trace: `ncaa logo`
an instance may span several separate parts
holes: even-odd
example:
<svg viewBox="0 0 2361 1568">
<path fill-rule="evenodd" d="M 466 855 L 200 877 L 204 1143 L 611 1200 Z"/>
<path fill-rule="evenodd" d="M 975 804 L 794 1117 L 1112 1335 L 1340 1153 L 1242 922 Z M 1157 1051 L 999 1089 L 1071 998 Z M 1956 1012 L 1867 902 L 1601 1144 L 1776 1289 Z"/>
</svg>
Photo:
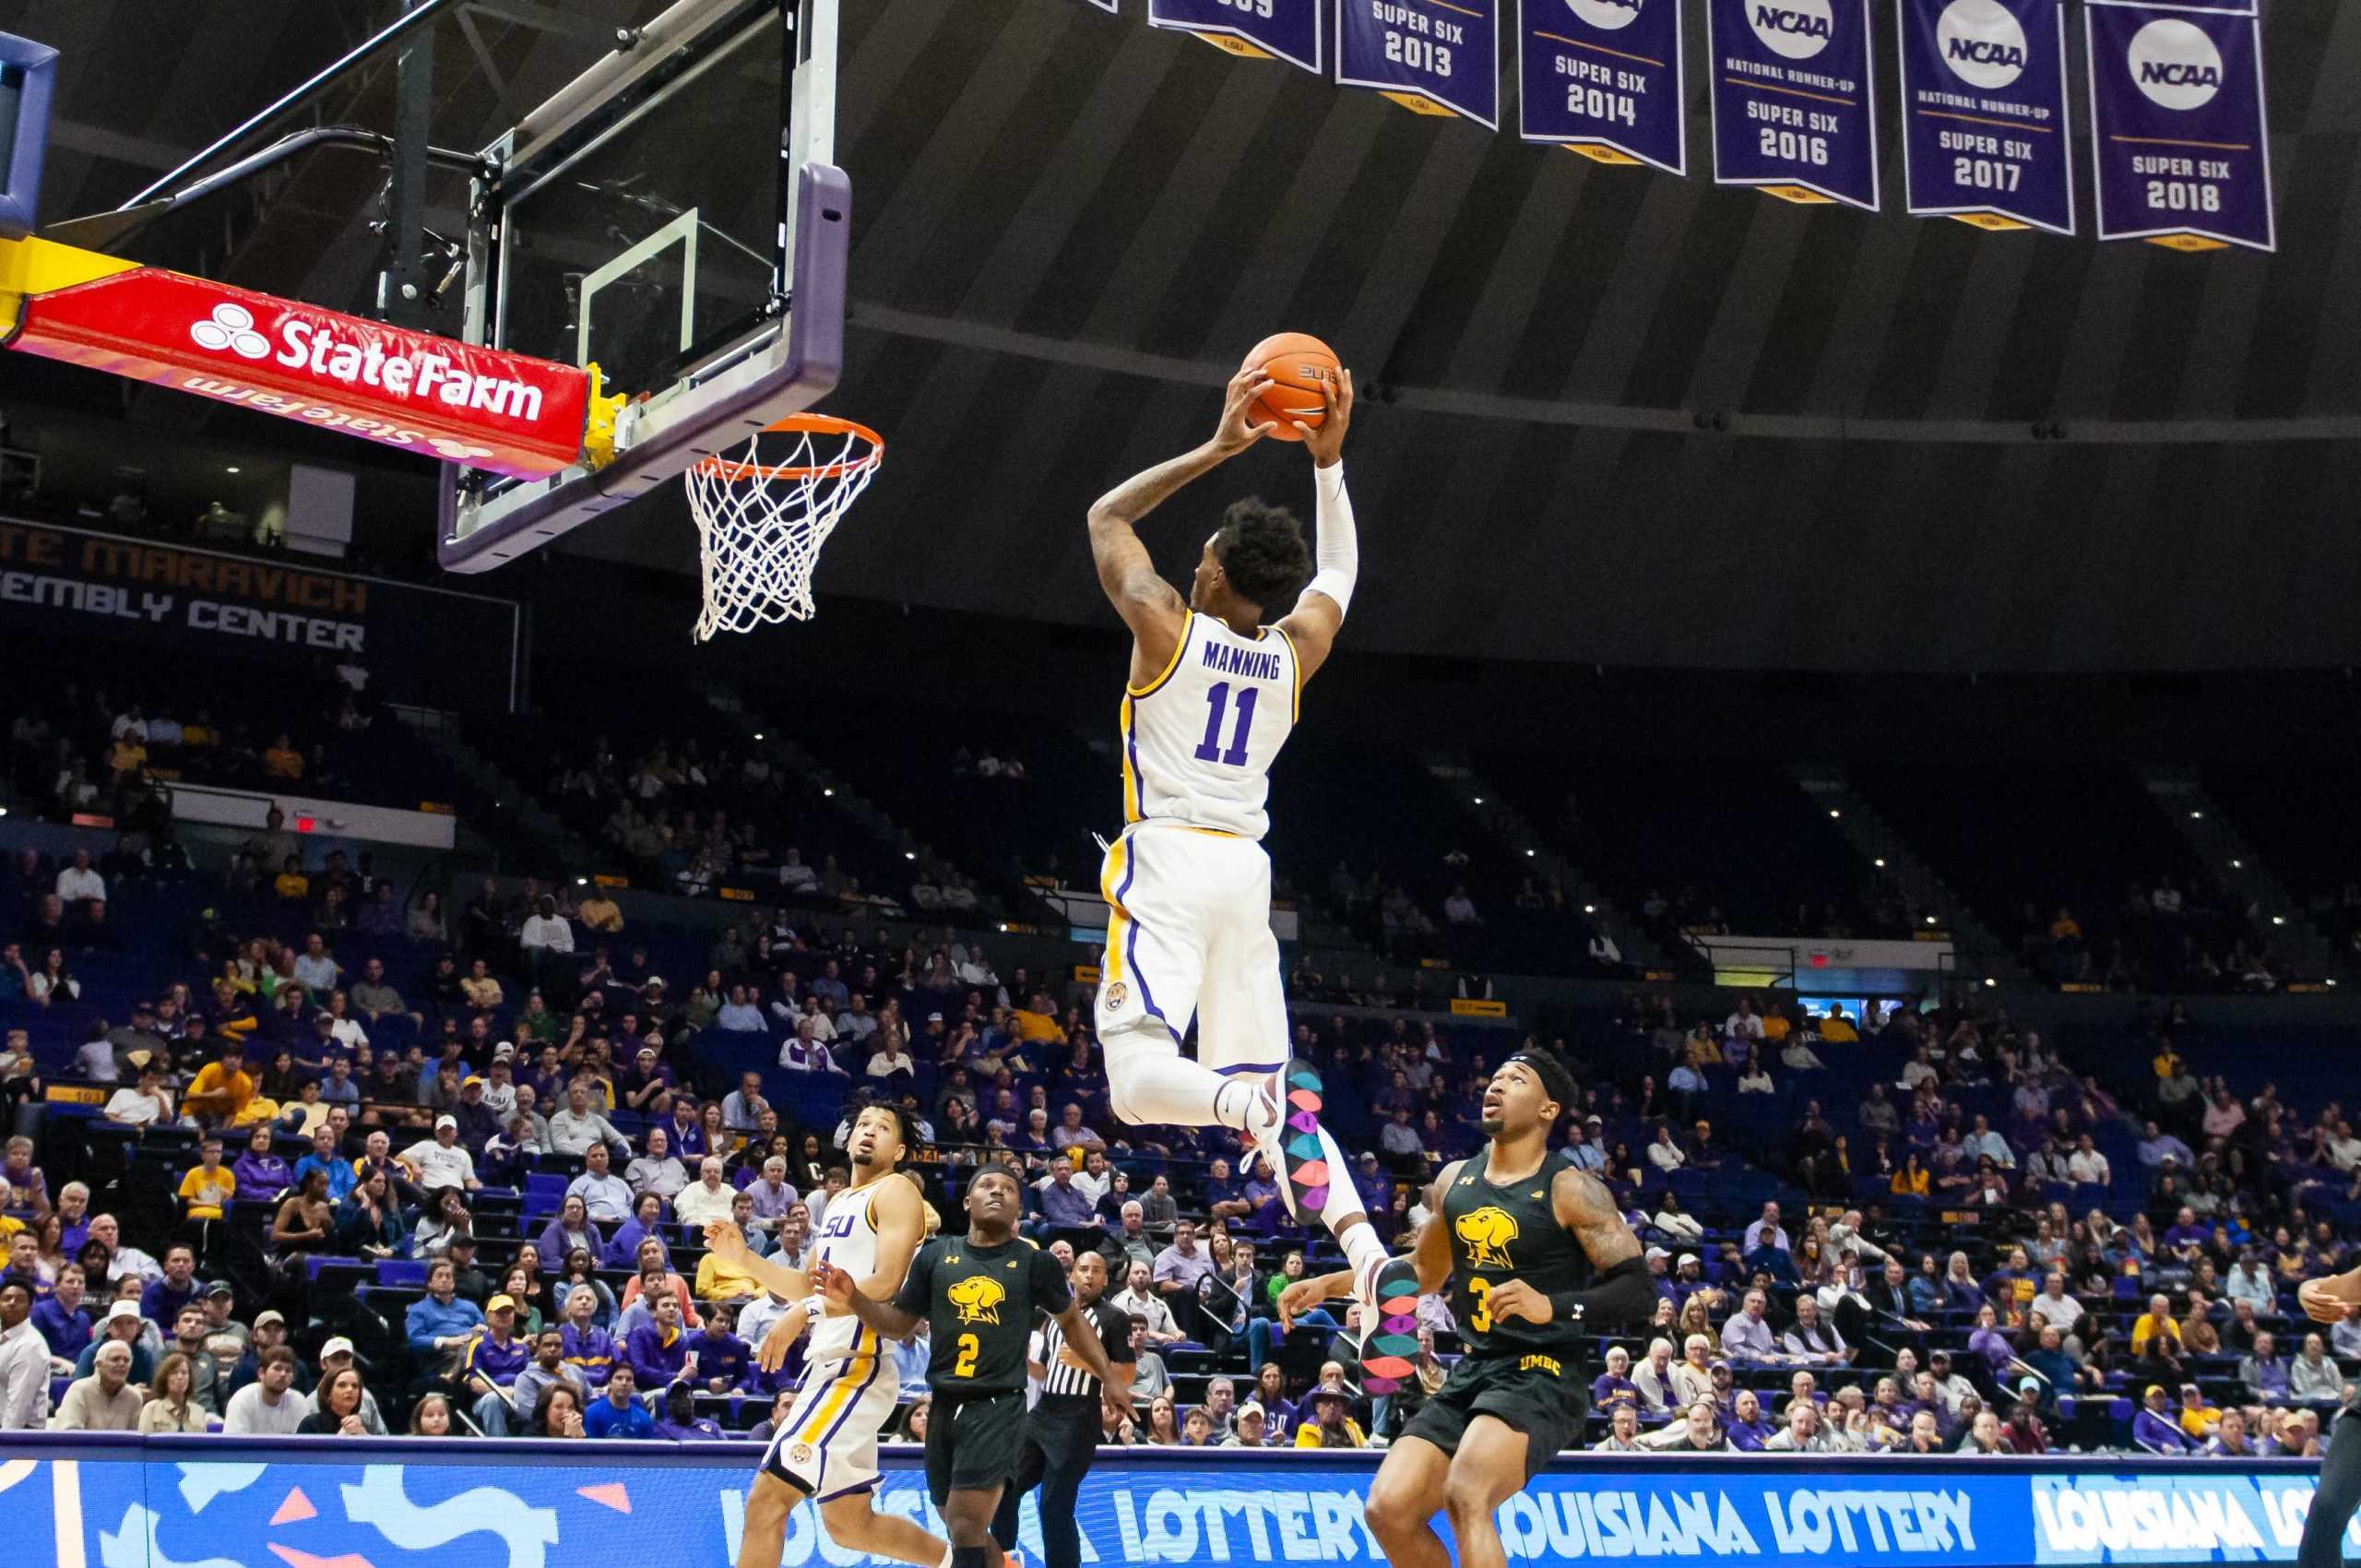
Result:
<svg viewBox="0 0 2361 1568">
<path fill-rule="evenodd" d="M 1610 31 L 1619 30 L 1637 20 L 1647 0 L 1566 0 L 1567 6 L 1578 19 L 1597 30 Z"/>
<path fill-rule="evenodd" d="M 1971 86 L 1987 90 L 2003 89 L 2014 83 L 2023 72 L 2027 56 L 2027 38 L 2014 15 L 1998 0 L 1953 0 L 1937 22 L 1937 42 L 1944 63 L 1953 74 Z"/>
<path fill-rule="evenodd" d="M 1789 59 L 1809 59 L 1822 52 L 1832 41 L 1833 19 L 1831 0 L 1751 0 L 1748 15 L 1755 33 L 1771 51 Z"/>
<path fill-rule="evenodd" d="M 2159 106 L 2177 112 L 2192 111 L 2207 105 L 2218 93 L 2223 83 L 2224 63 L 2213 42 L 2203 30 L 2185 20 L 2161 19 L 2147 24 L 2130 41 L 2128 65 L 2141 91 Z"/>
</svg>

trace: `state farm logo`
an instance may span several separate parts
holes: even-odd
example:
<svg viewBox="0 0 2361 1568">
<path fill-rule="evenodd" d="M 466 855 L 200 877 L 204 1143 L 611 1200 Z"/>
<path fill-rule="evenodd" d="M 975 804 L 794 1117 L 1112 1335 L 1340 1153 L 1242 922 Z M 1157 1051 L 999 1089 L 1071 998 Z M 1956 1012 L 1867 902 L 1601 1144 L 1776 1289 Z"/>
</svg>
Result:
<svg viewBox="0 0 2361 1568">
<path fill-rule="evenodd" d="M 2223 87 L 2224 63 L 2211 37 L 2197 25 L 2179 19 L 2161 19 L 2149 23 L 2134 35 L 2129 46 L 2129 66 L 2141 91 L 2159 106 L 2177 112 L 2189 112 L 2208 105 Z"/>
<path fill-rule="evenodd" d="M 1833 16 L 1830 0 L 1753 0 L 1748 13 L 1753 30 L 1768 49 L 1788 59 L 1807 59 L 1821 53 L 1832 42 Z"/>
<path fill-rule="evenodd" d="M 2022 76 L 2027 60 L 2027 38 L 2014 15 L 1998 0 L 1955 0 L 1938 19 L 1937 41 L 1944 64 L 1961 79 L 1976 88 L 1990 90 L 2008 88 Z"/>
<path fill-rule="evenodd" d="M 1626 27 L 1638 18 L 1646 0 L 1566 0 L 1569 8 L 1578 19 L 1600 30 L 1613 31 Z"/>
<path fill-rule="evenodd" d="M 270 355 L 269 340 L 255 328 L 254 316 L 244 307 L 230 303 L 216 304 L 209 317 L 193 324 L 189 336 L 201 347 L 213 351 L 230 351 L 248 360 L 261 360 Z"/>
</svg>

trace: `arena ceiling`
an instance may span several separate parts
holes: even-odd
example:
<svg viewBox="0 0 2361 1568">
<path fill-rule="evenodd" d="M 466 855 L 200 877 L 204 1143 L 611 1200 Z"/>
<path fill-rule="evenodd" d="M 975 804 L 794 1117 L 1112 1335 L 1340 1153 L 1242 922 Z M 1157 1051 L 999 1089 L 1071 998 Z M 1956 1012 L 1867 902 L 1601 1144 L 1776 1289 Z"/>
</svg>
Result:
<svg viewBox="0 0 2361 1568">
<path fill-rule="evenodd" d="M 832 408 L 879 426 L 892 443 L 884 475 L 828 549 L 823 590 L 1099 624 L 1080 519 L 1095 493 L 1208 428 L 1217 383 L 1246 344 L 1279 326 L 1318 331 L 1338 346 L 1365 387 L 1352 460 L 1367 564 L 1356 633 L 1401 652 L 1739 668 L 2106 670 L 2361 663 L 2361 550 L 2350 515 L 2361 465 L 2361 5 L 2264 0 L 2280 253 L 2192 255 L 1821 208 L 1579 159 L 1227 54 L 1072 0 L 847 0 L 838 155 L 856 187 L 853 359 Z M 66 51 L 45 216 L 109 208 L 390 18 L 388 0 L 255 0 L 161 8 L 140 0 L 18 0 L 0 22 Z M 332 154 L 156 237 L 230 280 L 350 307 L 366 294 L 378 171 Z M 493 1 L 438 30 L 436 143 L 470 148 L 599 56 L 611 30 L 658 8 L 634 0 Z M 1216 502 L 1243 489 L 1308 500 L 1295 452 L 1253 452 L 1149 530 L 1162 560 L 1178 570 Z M 577 534 L 593 552 L 687 565 L 686 517 L 670 502 Z M 389 64 L 329 109 L 331 120 L 391 125 Z M 1705 104 L 1695 97 L 1692 152 L 1707 158 Z"/>
</svg>

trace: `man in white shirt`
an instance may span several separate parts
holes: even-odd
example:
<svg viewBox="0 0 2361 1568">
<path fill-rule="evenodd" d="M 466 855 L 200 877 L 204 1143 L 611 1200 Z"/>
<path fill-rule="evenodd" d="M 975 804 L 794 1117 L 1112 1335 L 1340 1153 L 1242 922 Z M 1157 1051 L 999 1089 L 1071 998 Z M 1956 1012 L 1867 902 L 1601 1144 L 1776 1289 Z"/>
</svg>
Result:
<svg viewBox="0 0 2361 1568">
<path fill-rule="evenodd" d="M 751 1001 L 746 988 L 742 985 L 730 988 L 728 1000 L 718 1008 L 715 1026 L 723 1032 L 746 1033 L 768 1033 L 768 1027 L 761 1009 Z"/>
<path fill-rule="evenodd" d="M 897 1037 L 887 1038 L 883 1047 L 869 1057 L 866 1072 L 868 1076 L 874 1078 L 889 1077 L 897 1074 L 915 1074 L 915 1063 Z"/>
<path fill-rule="evenodd" d="M 674 1218 L 682 1225 L 699 1231 L 706 1224 L 731 1219 L 731 1204 L 739 1193 L 724 1178 L 723 1162 L 718 1157 L 707 1156 L 701 1161 L 699 1180 L 680 1191 L 673 1200 Z"/>
<path fill-rule="evenodd" d="M 0 1431 L 34 1431 L 45 1428 L 50 1411 L 48 1351 L 44 1338 L 30 1318 L 32 1303 L 30 1282 L 14 1275 L 0 1284 Z"/>
<path fill-rule="evenodd" d="M 161 1124 L 172 1119 L 172 1100 L 160 1089 L 160 1075 L 153 1061 L 141 1066 L 137 1087 L 118 1087 L 101 1112 L 104 1119 L 114 1124 L 134 1127 L 145 1127 Z"/>
<path fill-rule="evenodd" d="M 291 1389 L 299 1362 L 293 1351 L 281 1345 L 262 1352 L 256 1380 L 231 1396 L 223 1414 L 223 1432 L 228 1435 L 292 1435 L 310 1411 L 311 1400 Z"/>
<path fill-rule="evenodd" d="M 104 880 L 93 868 L 88 849 L 77 849 L 72 866 L 60 870 L 53 890 L 68 905 L 89 902 L 104 902 L 107 896 Z"/>
<path fill-rule="evenodd" d="M 1724 1326 L 1722 1339 L 1725 1355 L 1734 1362 L 1759 1364 L 1778 1364 L 1787 1359 L 1779 1348 L 1767 1318 L 1767 1300 L 1761 1290 L 1750 1290 L 1746 1295 L 1741 1312 L 1732 1316 Z"/>
<path fill-rule="evenodd" d="M 565 1107 L 548 1117 L 549 1146 L 553 1153 L 587 1157 L 593 1146 L 602 1146 L 629 1154 L 629 1146 L 608 1120 L 590 1107 L 587 1086 L 578 1082 L 568 1087 Z"/>
<path fill-rule="evenodd" d="M 416 1142 L 397 1155 L 398 1161 L 412 1172 L 412 1181 L 424 1192 L 432 1195 L 447 1187 L 473 1192 L 482 1185 L 474 1173 L 471 1154 L 457 1142 L 458 1124 L 455 1116 L 445 1114 L 436 1117 L 432 1139 Z"/>
<path fill-rule="evenodd" d="M 572 954 L 574 950 L 574 936 L 570 922 L 556 914 L 554 899 L 546 896 L 540 899 L 535 912 L 524 921 L 519 933 L 519 948 L 526 953 L 543 951 L 552 954 Z"/>
<path fill-rule="evenodd" d="M 2091 1134 L 2080 1134 L 2074 1150 L 2069 1158 L 2067 1167 L 2070 1180 L 2077 1183 L 2091 1184 L 2106 1184 L 2111 1179 L 2111 1164 L 2104 1154 L 2096 1150 Z"/>
<path fill-rule="evenodd" d="M 1109 1304 L 1116 1312 L 1145 1320 L 1149 1341 L 1153 1344 L 1173 1343 L 1186 1337 L 1176 1327 L 1169 1309 L 1153 1289 L 1151 1267 L 1145 1264 L 1134 1262 L 1128 1272 L 1126 1289 L 1111 1298 Z"/>
<path fill-rule="evenodd" d="M 582 1197 L 591 1218 L 604 1224 L 620 1224 L 630 1216 L 635 1197 L 628 1184 L 611 1172 L 607 1146 L 602 1143 L 593 1143 L 584 1153 L 587 1170 L 568 1185 L 565 1195 Z"/>
<path fill-rule="evenodd" d="M 2061 1272 L 2052 1271 L 2045 1276 L 2043 1291 L 2029 1302 L 2027 1312 L 2041 1313 L 2049 1324 L 2058 1327 L 2063 1334 L 2071 1335 L 2085 1310 L 2075 1299 L 2067 1294 L 2065 1277 Z"/>
</svg>

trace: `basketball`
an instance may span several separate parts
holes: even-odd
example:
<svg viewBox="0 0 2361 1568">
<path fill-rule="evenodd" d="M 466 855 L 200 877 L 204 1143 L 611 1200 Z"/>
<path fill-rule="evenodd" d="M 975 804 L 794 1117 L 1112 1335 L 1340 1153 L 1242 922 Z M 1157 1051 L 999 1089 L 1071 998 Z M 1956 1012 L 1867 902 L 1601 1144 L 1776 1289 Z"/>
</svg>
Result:
<svg viewBox="0 0 2361 1568">
<path fill-rule="evenodd" d="M 1333 350 L 1317 337 L 1297 332 L 1285 332 L 1270 336 L 1253 347 L 1242 362 L 1245 366 L 1259 366 L 1276 386 L 1250 408 L 1249 417 L 1254 423 L 1273 423 L 1272 438 L 1300 442 L 1303 434 L 1293 427 L 1296 420 L 1315 430 L 1324 422 L 1325 407 L 1322 391 L 1323 384 L 1339 374 L 1340 361 Z"/>
</svg>

